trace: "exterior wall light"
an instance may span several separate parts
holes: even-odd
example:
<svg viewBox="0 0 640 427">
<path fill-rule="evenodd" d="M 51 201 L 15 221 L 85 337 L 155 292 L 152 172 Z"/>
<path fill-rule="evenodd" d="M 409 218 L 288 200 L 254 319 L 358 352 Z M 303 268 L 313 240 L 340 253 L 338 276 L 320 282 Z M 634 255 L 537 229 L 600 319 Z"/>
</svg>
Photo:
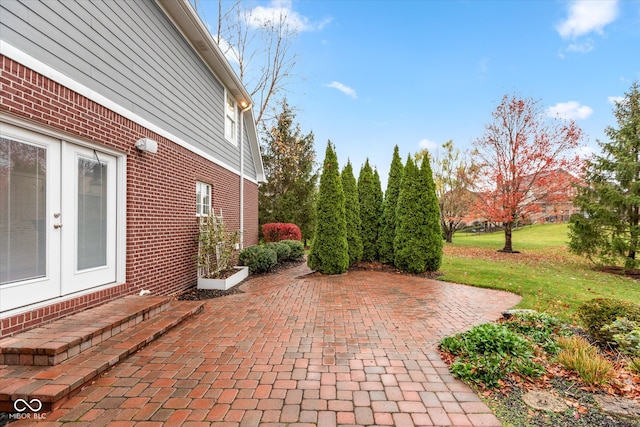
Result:
<svg viewBox="0 0 640 427">
<path fill-rule="evenodd" d="M 142 138 L 135 143 L 135 147 L 139 150 L 145 152 L 147 152 L 153 154 L 157 153 L 158 147 L 158 143 L 155 141 L 148 138 Z"/>
</svg>

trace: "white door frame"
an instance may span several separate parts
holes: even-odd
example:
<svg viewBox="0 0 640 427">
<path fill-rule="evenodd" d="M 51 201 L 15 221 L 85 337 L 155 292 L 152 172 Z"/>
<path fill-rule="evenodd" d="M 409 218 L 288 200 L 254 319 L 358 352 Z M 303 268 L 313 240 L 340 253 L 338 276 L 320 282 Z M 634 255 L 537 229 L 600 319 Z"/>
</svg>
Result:
<svg viewBox="0 0 640 427">
<path fill-rule="evenodd" d="M 0 285 L 0 312 L 17 308 L 60 296 L 61 283 L 60 278 L 61 255 L 60 250 L 61 233 L 59 228 L 54 228 L 58 221 L 54 216 L 60 212 L 60 141 L 16 127 L 0 123 L 0 133 L 4 137 L 29 145 L 40 147 L 46 150 L 46 187 L 45 229 L 45 260 L 46 266 L 44 276 Z"/>
<path fill-rule="evenodd" d="M 61 283 L 61 294 L 66 295 L 88 289 L 108 283 L 116 283 L 116 245 L 117 237 L 116 233 L 117 215 L 116 203 L 117 197 L 117 158 L 104 152 L 62 141 L 62 187 L 61 225 L 63 225 L 61 243 L 62 260 Z M 79 266 L 79 259 L 83 254 L 80 246 L 79 190 L 78 167 L 80 159 L 86 161 L 93 165 L 99 164 L 105 168 L 106 176 L 101 184 L 106 185 L 106 197 L 104 241 L 101 242 L 100 233 L 95 233 L 93 237 L 98 245 L 101 243 L 105 246 L 105 262 L 89 268 Z"/>
<path fill-rule="evenodd" d="M 0 300 L 13 302 L 0 305 L 0 318 L 7 317 L 109 288 L 126 282 L 126 169 L 127 157 L 124 153 L 98 145 L 81 138 L 73 137 L 65 133 L 8 115 L 0 112 L 0 132 L 4 134 L 35 145 L 40 141 L 47 141 L 46 145 L 54 142 L 58 144 L 57 152 L 49 154 L 58 160 L 52 163 L 51 156 L 47 158 L 48 166 L 54 164 L 52 172 L 58 178 L 47 181 L 56 182 L 60 187 L 61 177 L 61 160 L 63 147 L 67 144 L 72 144 L 110 156 L 115 157 L 116 190 L 115 200 L 116 220 L 116 229 L 112 235 L 115 241 L 115 281 L 81 289 L 67 289 L 66 293 L 61 282 L 63 261 L 59 258 L 61 254 L 62 244 L 61 238 L 56 242 L 52 241 L 58 250 L 48 250 L 48 265 L 58 267 L 47 271 L 47 277 L 54 275 L 59 278 L 55 284 L 56 290 L 54 295 L 50 295 L 42 289 L 33 291 L 29 290 L 21 285 L 30 285 L 30 281 L 3 286 Z M 60 192 L 60 188 L 55 196 L 52 191 L 48 191 L 48 206 L 52 206 L 51 213 L 47 220 L 47 229 L 51 230 L 56 222 L 52 215 L 62 211 Z M 57 230 L 64 231 L 64 227 Z"/>
</svg>

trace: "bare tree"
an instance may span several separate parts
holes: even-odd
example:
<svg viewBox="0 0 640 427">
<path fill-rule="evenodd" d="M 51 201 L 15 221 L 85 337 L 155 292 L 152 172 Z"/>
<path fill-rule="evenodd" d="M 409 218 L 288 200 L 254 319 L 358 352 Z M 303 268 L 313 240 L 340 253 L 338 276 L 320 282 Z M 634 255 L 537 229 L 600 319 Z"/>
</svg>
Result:
<svg viewBox="0 0 640 427">
<path fill-rule="evenodd" d="M 473 211 L 475 195 L 471 190 L 478 173 L 478 167 L 474 162 L 468 151 L 462 152 L 454 147 L 453 141 L 449 140 L 441 146 L 443 152 L 436 150 L 432 160 L 433 175 L 440 212 L 441 227 L 447 243 L 451 243 L 453 235 L 457 229 L 461 226 Z M 415 154 L 416 159 L 421 160 L 425 155 L 429 155 L 428 150 L 424 149 Z"/>
<path fill-rule="evenodd" d="M 262 129 L 261 122 L 275 118 L 275 108 L 292 77 L 297 60 L 297 56 L 291 49 L 293 42 L 298 34 L 298 29 L 290 21 L 288 8 L 274 8 L 265 13 L 265 9 L 248 9 L 238 0 L 225 8 L 222 0 L 218 0 L 218 14 L 213 36 L 223 52 L 236 68 L 240 79 L 255 102 L 255 120 L 258 129 Z M 193 0 L 197 12 L 205 20 L 200 5 L 200 0 Z"/>
</svg>

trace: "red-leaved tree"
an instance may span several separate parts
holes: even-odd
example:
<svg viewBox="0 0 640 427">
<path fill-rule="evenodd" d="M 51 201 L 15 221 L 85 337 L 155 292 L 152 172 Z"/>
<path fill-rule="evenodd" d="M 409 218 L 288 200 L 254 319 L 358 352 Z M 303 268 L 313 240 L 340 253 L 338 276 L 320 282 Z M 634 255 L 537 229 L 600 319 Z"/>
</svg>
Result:
<svg viewBox="0 0 640 427">
<path fill-rule="evenodd" d="M 476 184 L 478 192 L 478 214 L 490 221 L 503 224 L 505 233 L 505 243 L 502 252 L 513 252 L 512 239 L 512 231 L 517 222 L 538 212 L 546 205 L 566 201 L 570 194 L 572 174 L 578 173 L 580 162 L 574 154 L 582 139 L 582 132 L 573 120 L 564 120 L 559 117 L 551 118 L 546 117 L 539 102 L 530 98 L 522 99 L 516 96 L 505 95 L 501 102 L 492 114 L 493 120 L 486 127 L 484 135 L 474 142 L 480 174 Z"/>
</svg>

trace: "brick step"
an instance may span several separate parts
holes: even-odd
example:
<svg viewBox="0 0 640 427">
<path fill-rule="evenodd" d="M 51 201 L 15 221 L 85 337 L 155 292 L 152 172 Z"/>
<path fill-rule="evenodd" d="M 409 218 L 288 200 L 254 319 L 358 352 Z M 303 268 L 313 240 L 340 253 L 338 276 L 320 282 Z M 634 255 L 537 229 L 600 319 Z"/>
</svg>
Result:
<svg viewBox="0 0 640 427">
<path fill-rule="evenodd" d="M 21 365 L 52 366 L 60 363 L 139 323 L 154 317 L 167 308 L 171 302 L 168 297 L 128 296 L 88 310 L 69 316 L 20 334 L 0 340 L 0 365 Z"/>
<path fill-rule="evenodd" d="M 86 384 L 111 367 L 203 309 L 205 303 L 201 301 L 171 301 L 169 307 L 151 321 L 139 323 L 93 346 L 89 349 L 55 366 L 38 366 L 0 365 L 0 412 L 15 412 L 14 402 L 20 398 L 28 402 L 38 398 L 42 405 L 39 412 L 50 412 L 76 393 Z"/>
</svg>

